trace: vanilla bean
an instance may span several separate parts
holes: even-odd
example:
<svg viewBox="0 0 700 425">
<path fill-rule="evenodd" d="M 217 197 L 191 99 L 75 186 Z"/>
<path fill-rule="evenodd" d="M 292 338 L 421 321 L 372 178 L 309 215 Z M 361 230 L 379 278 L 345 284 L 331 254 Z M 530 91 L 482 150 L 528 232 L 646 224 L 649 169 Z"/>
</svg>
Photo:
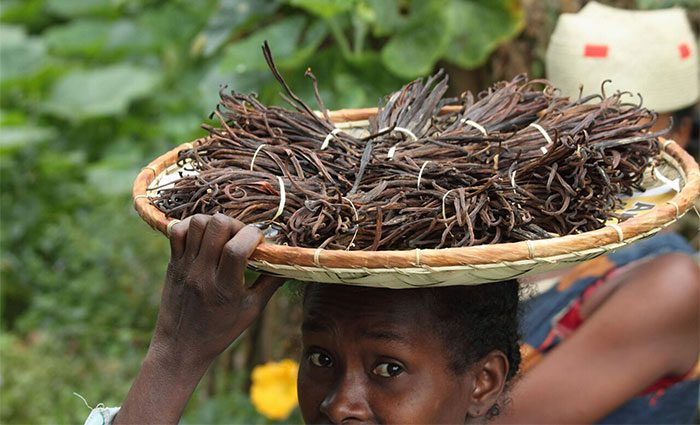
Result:
<svg viewBox="0 0 700 425">
<path fill-rule="evenodd" d="M 204 126 L 210 136 L 179 153 L 179 165 L 194 170 L 196 175 L 185 175 L 170 187 L 159 188 L 155 204 L 169 217 L 181 219 L 193 214 L 221 212 L 248 223 L 275 227 L 274 241 L 296 246 L 332 249 L 375 250 L 454 247 L 542 238 L 600 229 L 621 204 L 619 196 L 640 188 L 645 169 L 658 153 L 658 134 L 649 131 L 657 116 L 640 105 L 621 101 L 626 93 L 602 94 L 573 100 L 560 96 L 546 80 L 530 80 L 523 74 L 475 95 L 468 93 L 457 99 L 446 99 L 447 76 L 441 71 L 424 81 L 416 80 L 388 96 L 375 117 L 370 118 L 369 135 L 357 138 L 352 132 L 336 129 L 319 94 L 316 77 L 307 69 L 320 113 L 316 113 L 298 97 L 281 77 L 266 43 L 263 49 L 266 61 L 293 109 L 264 106 L 255 96 L 223 91 L 214 115 L 221 126 Z M 456 112 L 440 113 L 444 105 L 461 105 Z M 281 198 L 280 180 L 284 186 L 285 198 Z"/>
</svg>

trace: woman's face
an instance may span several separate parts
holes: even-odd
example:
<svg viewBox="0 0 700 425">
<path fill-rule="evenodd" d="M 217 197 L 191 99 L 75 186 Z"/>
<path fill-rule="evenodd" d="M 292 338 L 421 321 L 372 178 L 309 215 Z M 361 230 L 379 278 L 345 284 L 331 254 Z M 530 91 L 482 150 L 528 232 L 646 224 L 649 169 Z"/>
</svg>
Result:
<svg viewBox="0 0 700 425">
<path fill-rule="evenodd" d="M 474 392 L 475 385 L 470 370 L 458 376 L 450 367 L 450 356 L 436 332 L 437 323 L 424 299 L 414 290 L 368 289 L 337 285 L 316 285 L 309 289 L 305 302 L 303 327 L 303 350 L 299 373 L 298 386 L 299 399 L 302 415 L 307 423 L 365 422 L 370 423 L 464 423 L 470 411 L 470 393 Z"/>
</svg>

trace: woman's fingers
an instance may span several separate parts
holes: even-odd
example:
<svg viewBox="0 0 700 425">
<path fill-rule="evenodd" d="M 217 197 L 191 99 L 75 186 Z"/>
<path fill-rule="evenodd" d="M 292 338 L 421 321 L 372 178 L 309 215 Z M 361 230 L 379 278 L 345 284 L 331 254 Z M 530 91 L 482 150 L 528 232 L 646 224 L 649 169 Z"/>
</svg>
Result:
<svg viewBox="0 0 700 425">
<path fill-rule="evenodd" d="M 186 243 L 187 231 L 192 217 L 189 217 L 177 223 L 172 226 L 170 232 L 169 237 L 171 249 L 171 259 L 175 260 L 180 258 L 184 254 Z"/>
<path fill-rule="evenodd" d="M 171 228 L 171 255 L 174 260 L 184 255 L 196 261 L 187 266 L 198 272 L 194 274 L 205 274 L 207 270 L 212 271 L 216 270 L 216 285 L 221 290 L 232 288 L 242 289 L 245 283 L 244 274 L 248 259 L 257 246 L 264 240 L 262 232 L 256 227 L 245 224 L 222 214 L 217 214 L 213 216 L 199 214 L 189 217 Z M 264 304 L 285 280 L 281 278 L 262 274 L 251 288 L 251 292 Z"/>
<path fill-rule="evenodd" d="M 237 220 L 231 218 L 223 214 L 215 214 L 209 221 L 201 241 L 201 246 L 196 260 L 206 267 L 211 267 L 212 270 L 216 270 L 219 263 L 223 248 L 227 242 L 245 226 L 245 224 Z"/>
<path fill-rule="evenodd" d="M 198 255 L 202 241 L 203 235 L 211 217 L 203 214 L 197 214 L 188 218 L 191 218 L 188 228 L 186 242 L 185 252 L 189 257 L 193 259 Z"/>
<path fill-rule="evenodd" d="M 239 281 L 242 285 L 244 282 L 244 272 L 247 264 L 247 260 L 255 249 L 264 238 L 262 232 L 256 227 L 248 225 L 240 230 L 234 237 L 225 244 L 219 263 L 218 270 L 219 279 L 225 279 L 227 282 L 233 279 Z"/>
</svg>

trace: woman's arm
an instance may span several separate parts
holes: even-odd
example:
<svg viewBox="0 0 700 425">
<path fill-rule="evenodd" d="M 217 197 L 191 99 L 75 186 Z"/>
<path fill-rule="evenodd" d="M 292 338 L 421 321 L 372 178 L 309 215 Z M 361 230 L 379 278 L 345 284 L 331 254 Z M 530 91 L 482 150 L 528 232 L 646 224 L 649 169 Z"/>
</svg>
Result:
<svg viewBox="0 0 700 425">
<path fill-rule="evenodd" d="M 622 275 L 618 288 L 590 314 L 585 323 L 572 335 L 548 354 L 531 370 L 525 373 L 513 387 L 510 403 L 501 416 L 494 418 L 492 424 L 521 423 L 594 423 L 612 412 L 662 377 L 670 375 L 681 375 L 689 370 L 697 361 L 700 342 L 700 270 L 690 256 L 680 254 L 668 254 L 642 264 Z"/>
<path fill-rule="evenodd" d="M 261 231 L 221 214 L 211 216 L 195 215 L 173 226 L 170 237 L 171 253 L 159 314 L 149 349 L 137 378 L 129 392 L 116 419 L 114 424 L 153 423 L 177 423 L 189 398 L 212 361 L 232 343 L 258 316 L 274 292 L 284 281 L 280 278 L 263 275 L 250 287 L 246 287 L 244 273 L 248 257 L 263 239 Z"/>
</svg>

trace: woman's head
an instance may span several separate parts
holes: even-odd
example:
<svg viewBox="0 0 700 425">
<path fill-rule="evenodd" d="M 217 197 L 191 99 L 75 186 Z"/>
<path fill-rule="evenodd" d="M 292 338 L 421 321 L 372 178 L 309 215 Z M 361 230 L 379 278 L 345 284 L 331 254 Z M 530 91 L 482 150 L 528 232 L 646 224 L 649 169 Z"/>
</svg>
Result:
<svg viewBox="0 0 700 425">
<path fill-rule="evenodd" d="M 357 421 L 391 423 L 458 423 L 486 417 L 493 412 L 507 382 L 516 372 L 520 361 L 517 328 L 518 287 L 515 281 L 472 286 L 404 290 L 368 288 L 334 285 L 310 285 L 304 297 L 303 351 L 299 376 L 299 396 L 302 413 L 308 423 Z"/>
</svg>

